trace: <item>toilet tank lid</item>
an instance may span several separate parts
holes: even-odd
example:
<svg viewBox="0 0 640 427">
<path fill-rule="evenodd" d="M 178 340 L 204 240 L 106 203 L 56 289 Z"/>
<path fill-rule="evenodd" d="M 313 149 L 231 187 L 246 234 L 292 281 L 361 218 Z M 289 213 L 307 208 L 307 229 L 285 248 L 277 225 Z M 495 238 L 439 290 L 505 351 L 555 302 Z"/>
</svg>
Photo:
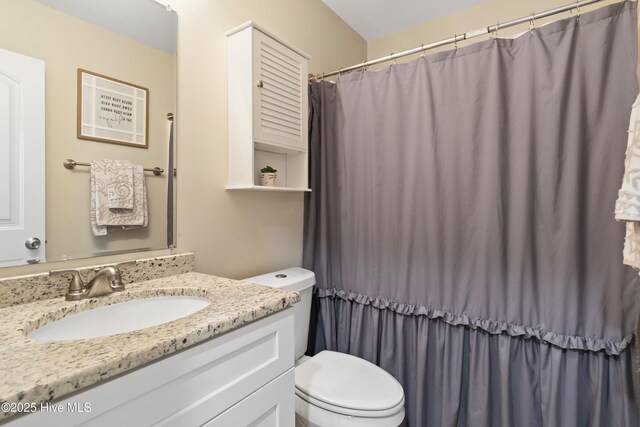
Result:
<svg viewBox="0 0 640 427">
<path fill-rule="evenodd" d="M 265 274 L 244 279 L 242 279 L 243 281 L 272 287 L 285 289 L 291 291 L 301 291 L 311 287 L 316 283 L 315 278 L 315 274 L 311 271 L 298 267 L 294 267 Z"/>
</svg>

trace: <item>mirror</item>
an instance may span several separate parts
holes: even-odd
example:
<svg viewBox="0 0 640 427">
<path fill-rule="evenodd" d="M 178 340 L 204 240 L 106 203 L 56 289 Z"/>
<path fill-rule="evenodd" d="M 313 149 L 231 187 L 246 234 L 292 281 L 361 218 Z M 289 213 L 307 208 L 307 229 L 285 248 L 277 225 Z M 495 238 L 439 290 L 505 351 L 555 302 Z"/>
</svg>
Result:
<svg viewBox="0 0 640 427">
<path fill-rule="evenodd" d="M 3 24 L 0 28 L 0 177 L 0 266 L 79 258 L 135 251 L 163 249 L 175 242 L 171 238 L 175 233 L 175 186 L 169 166 L 170 113 L 176 114 L 177 14 L 155 0 L 6 0 L 2 2 Z M 91 203 L 90 168 L 81 165 L 99 159 L 126 160 L 149 169 L 159 167 L 165 172 L 157 176 L 149 171 L 144 173 L 148 216 L 146 226 L 134 221 L 132 227 L 110 226 L 106 235 L 94 235 L 90 218 Z M 44 230 L 25 228 L 40 215 Z M 39 66 L 44 76 L 44 86 L 38 95 L 38 73 Z M 76 167 L 69 170 L 62 166 L 65 159 L 76 160 Z M 16 76 L 35 76 L 33 82 Z M 31 145 L 30 138 L 38 141 L 39 136 L 43 143 Z M 137 184 L 134 196 L 138 197 L 141 187 Z M 16 237 L 16 229 L 24 233 Z"/>
</svg>

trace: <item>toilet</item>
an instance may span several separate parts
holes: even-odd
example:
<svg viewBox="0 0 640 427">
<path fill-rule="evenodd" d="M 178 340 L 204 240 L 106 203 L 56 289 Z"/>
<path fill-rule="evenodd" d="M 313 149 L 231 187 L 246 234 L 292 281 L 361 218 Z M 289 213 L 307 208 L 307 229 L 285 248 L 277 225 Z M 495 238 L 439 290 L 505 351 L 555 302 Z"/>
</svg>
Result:
<svg viewBox="0 0 640 427">
<path fill-rule="evenodd" d="M 312 288 L 315 283 L 315 276 L 313 272 L 300 268 L 291 268 L 245 279 L 244 281 L 301 293 L 301 301 L 294 306 L 294 332 L 296 365 L 295 370 L 295 393 L 296 427 L 397 427 L 403 422 L 405 413 L 404 408 L 404 393 L 401 385 L 394 377 L 379 367 L 363 359 L 351 355 L 330 351 L 323 351 L 312 357 L 304 356 L 307 346 L 312 294 Z"/>
</svg>

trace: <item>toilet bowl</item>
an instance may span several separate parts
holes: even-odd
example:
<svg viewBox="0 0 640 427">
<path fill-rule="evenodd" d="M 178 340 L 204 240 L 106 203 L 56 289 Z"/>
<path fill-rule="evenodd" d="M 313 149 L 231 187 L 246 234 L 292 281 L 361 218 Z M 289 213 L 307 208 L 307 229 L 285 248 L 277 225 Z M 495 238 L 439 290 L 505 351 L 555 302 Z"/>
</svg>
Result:
<svg viewBox="0 0 640 427">
<path fill-rule="evenodd" d="M 295 394 L 296 426 L 305 427 L 398 427 L 404 419 L 404 393 L 401 385 L 394 377 L 379 367 L 363 359 L 347 354 L 330 351 L 323 351 L 312 357 L 304 356 L 307 345 L 311 304 L 312 288 L 315 283 L 315 276 L 313 272 L 300 268 L 292 268 L 245 279 L 243 281 L 299 292 L 302 300 L 294 306 L 294 332 L 296 365 L 295 370 Z"/>
<path fill-rule="evenodd" d="M 324 351 L 296 366 L 295 377 L 295 392 L 297 425 L 308 427 L 349 427 L 353 426 L 384 427 L 400 425 L 404 418 L 404 396 L 402 387 L 391 375 L 377 366 L 355 356 L 331 351 Z"/>
</svg>

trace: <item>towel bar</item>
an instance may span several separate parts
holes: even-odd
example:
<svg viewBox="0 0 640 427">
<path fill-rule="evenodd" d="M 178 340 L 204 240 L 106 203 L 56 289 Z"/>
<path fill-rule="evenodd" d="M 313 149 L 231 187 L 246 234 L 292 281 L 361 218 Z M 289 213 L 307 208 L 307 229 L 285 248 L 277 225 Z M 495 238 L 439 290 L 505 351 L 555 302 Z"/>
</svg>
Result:
<svg viewBox="0 0 640 427">
<path fill-rule="evenodd" d="M 63 163 L 63 166 L 67 169 L 71 170 L 75 168 L 77 166 L 84 166 L 89 167 L 91 163 L 79 162 L 74 161 L 76 160 L 70 159 L 65 159 Z M 152 172 L 155 176 L 158 176 L 164 173 L 164 169 L 163 169 L 159 167 L 156 167 L 152 168 L 144 168 L 144 171 Z"/>
</svg>

